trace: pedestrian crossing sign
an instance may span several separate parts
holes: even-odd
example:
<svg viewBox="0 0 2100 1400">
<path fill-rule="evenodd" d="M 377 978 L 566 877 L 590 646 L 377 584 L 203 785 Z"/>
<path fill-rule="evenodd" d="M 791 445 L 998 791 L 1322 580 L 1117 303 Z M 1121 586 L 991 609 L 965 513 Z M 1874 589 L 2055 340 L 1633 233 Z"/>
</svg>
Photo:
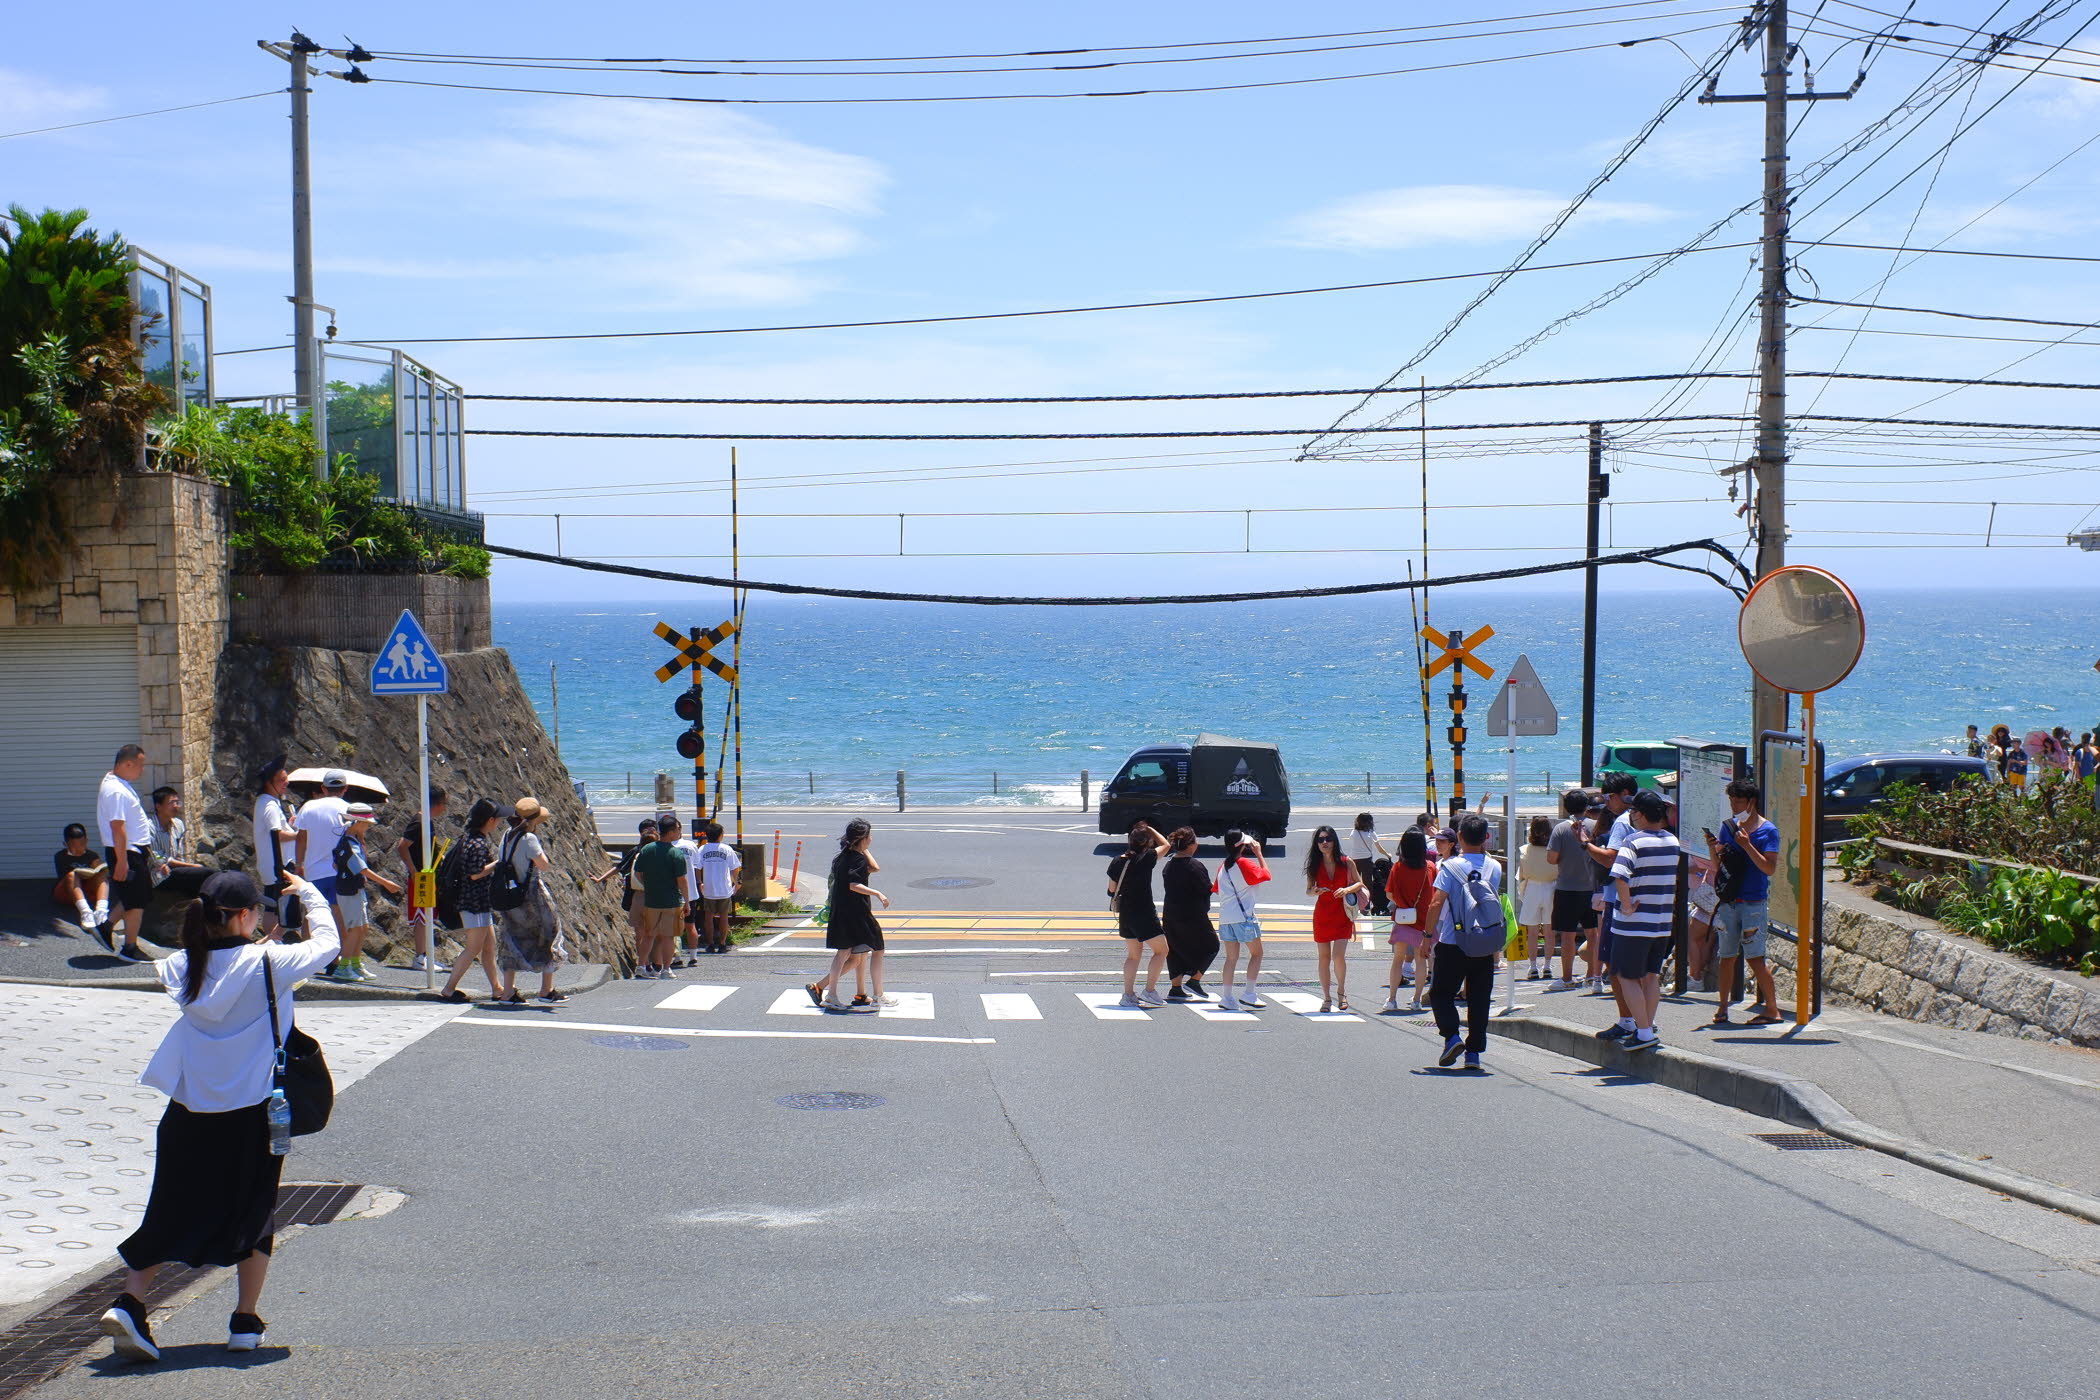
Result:
<svg viewBox="0 0 2100 1400">
<path fill-rule="evenodd" d="M 445 663 L 412 611 L 404 609 L 373 662 L 370 672 L 370 693 L 377 695 L 424 695 L 449 693 L 449 677 Z"/>
</svg>

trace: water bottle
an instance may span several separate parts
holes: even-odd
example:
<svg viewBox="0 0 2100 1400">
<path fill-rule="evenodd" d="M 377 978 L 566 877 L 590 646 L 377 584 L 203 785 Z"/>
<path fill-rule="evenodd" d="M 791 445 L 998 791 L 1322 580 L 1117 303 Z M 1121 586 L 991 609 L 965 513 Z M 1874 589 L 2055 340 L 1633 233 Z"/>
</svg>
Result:
<svg viewBox="0 0 2100 1400">
<path fill-rule="evenodd" d="M 288 1101 L 281 1088 L 273 1088 L 266 1110 L 269 1132 L 270 1151 L 272 1155 L 283 1156 L 288 1154 L 291 1143 L 291 1113 Z"/>
</svg>

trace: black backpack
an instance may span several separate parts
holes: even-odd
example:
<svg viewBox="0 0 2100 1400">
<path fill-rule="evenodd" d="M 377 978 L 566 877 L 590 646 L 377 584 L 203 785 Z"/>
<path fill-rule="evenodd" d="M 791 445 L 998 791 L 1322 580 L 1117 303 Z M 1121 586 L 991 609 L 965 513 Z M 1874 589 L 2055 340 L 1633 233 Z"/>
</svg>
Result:
<svg viewBox="0 0 2100 1400">
<path fill-rule="evenodd" d="M 526 833 L 515 830 L 503 840 L 499 862 L 490 877 L 490 906 L 495 911 L 509 911 L 521 906 L 533 888 L 538 870 L 529 864 L 523 877 L 518 874 L 514 858 L 516 848 Z"/>
<path fill-rule="evenodd" d="M 365 875 L 361 871 L 353 872 L 351 868 L 351 853 L 353 838 L 346 833 L 339 840 L 332 853 L 335 875 L 335 887 L 338 895 L 353 895 L 363 893 L 366 887 Z"/>
</svg>

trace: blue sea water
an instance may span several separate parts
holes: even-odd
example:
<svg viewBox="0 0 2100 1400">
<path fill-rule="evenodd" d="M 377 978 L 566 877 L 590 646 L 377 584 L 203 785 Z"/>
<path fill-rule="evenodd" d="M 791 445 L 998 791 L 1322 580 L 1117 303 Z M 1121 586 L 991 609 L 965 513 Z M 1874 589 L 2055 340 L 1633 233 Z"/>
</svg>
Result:
<svg viewBox="0 0 2100 1400">
<path fill-rule="evenodd" d="M 1300 801 L 1358 801 L 1370 773 L 1371 806 L 1412 807 L 1421 801 L 1423 722 L 1405 597 L 1118 609 L 997 608 L 753 596 L 746 616 L 742 742 L 747 804 L 893 801 L 896 770 L 903 769 L 914 801 L 1071 805 L 1082 768 L 1098 788 L 1135 746 L 1210 732 L 1280 743 Z M 1957 591 L 1864 594 L 1868 644 L 1852 677 L 1818 703 L 1819 734 L 1833 756 L 1896 749 L 1954 749 L 1966 723 L 2081 729 L 2100 723 L 2100 634 L 2092 625 L 2100 592 Z M 661 619 L 680 629 L 722 621 L 726 600 L 713 593 L 691 601 L 498 605 L 494 626 L 550 730 L 556 719 L 549 666 L 558 677 L 560 749 L 572 772 L 603 800 L 666 769 L 689 791 L 691 763 L 677 758 L 671 702 L 684 683 L 659 684 L 653 673 L 670 651 L 650 630 Z M 1712 587 L 1702 592 L 1607 594 L 1601 605 L 1598 740 L 1746 739 L 1748 677 L 1735 641 L 1735 601 Z M 1563 715 L 1559 737 L 1519 741 L 1519 789 L 1540 792 L 1579 770 L 1580 587 L 1552 593 L 1441 592 L 1432 600 L 1438 628 L 1496 628 L 1478 654 L 1499 673 L 1526 653 Z M 1470 685 L 1469 794 L 1501 791 L 1507 756 L 1484 732 L 1492 685 Z M 1445 681 L 1434 689 L 1438 768 L 1448 796 Z M 718 753 L 724 684 L 707 687 L 710 764 Z"/>
</svg>

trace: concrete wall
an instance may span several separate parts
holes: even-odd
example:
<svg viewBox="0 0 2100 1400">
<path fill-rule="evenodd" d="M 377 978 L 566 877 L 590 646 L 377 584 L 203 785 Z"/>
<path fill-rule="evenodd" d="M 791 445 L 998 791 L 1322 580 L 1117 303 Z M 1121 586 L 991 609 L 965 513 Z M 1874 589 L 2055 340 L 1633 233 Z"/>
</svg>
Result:
<svg viewBox="0 0 2100 1400">
<path fill-rule="evenodd" d="M 162 784 L 175 785 L 194 806 L 211 765 L 218 656 L 225 642 L 228 607 L 225 568 L 228 513 L 224 489 L 198 478 L 164 473 L 131 473 L 67 481 L 64 486 L 67 513 L 78 547 L 68 578 L 18 594 L 0 591 L 0 627 L 137 625 L 141 731 L 135 738 L 147 749 L 148 764 L 141 792 Z M 113 736 L 112 749 L 134 736 Z"/>
<path fill-rule="evenodd" d="M 1866 893 L 1832 880 L 1826 890 L 1823 967 L 1825 994 L 1907 1019 L 1965 1030 L 2100 1048 L 2100 980 L 2064 970 L 2045 968 L 1949 932 L 1932 921 L 1873 901 Z M 1768 945 L 1782 1006 L 1792 1005 L 1794 944 L 1776 937 Z"/>
<path fill-rule="evenodd" d="M 231 639 L 239 644 L 296 647 L 321 647 L 373 653 L 381 649 L 402 609 L 412 609 L 441 654 L 479 650 L 492 645 L 489 581 L 460 579 L 439 575 L 321 574 L 290 576 L 240 574 L 231 578 Z"/>
</svg>

